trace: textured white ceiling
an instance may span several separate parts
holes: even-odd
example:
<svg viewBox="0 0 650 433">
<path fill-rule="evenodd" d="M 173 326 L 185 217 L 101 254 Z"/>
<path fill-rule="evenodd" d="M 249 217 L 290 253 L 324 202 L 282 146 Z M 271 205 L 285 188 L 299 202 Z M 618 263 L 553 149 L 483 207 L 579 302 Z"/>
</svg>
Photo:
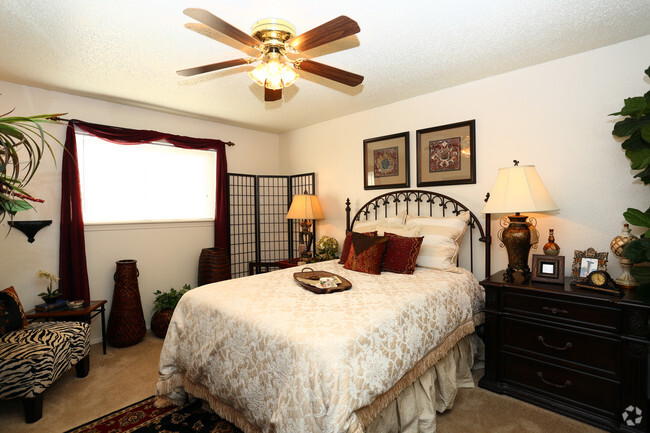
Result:
<svg viewBox="0 0 650 433">
<path fill-rule="evenodd" d="M 650 0 L 428 0 L 398 1 L 366 0 L 211 1 L 199 0 L 0 0 L 0 80 L 201 118 L 271 132 L 283 132 L 429 92 L 650 34 Z M 290 21 L 301 33 L 343 14 L 359 22 L 361 33 L 307 52 L 304 57 L 317 57 L 317 61 L 365 76 L 364 84 L 352 88 L 306 73 L 276 102 L 263 102 L 263 89 L 252 82 L 246 72 L 254 67 L 246 65 L 189 78 L 178 77 L 176 70 L 243 57 L 240 44 L 218 34 L 202 31 L 193 20 L 181 12 L 188 7 L 204 8 L 248 34 L 254 21 L 272 16 Z"/>
</svg>

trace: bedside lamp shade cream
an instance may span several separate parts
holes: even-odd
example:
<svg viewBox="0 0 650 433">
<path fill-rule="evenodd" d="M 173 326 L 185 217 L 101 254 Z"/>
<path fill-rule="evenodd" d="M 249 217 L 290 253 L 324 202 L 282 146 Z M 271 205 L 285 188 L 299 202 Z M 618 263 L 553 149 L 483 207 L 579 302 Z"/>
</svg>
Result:
<svg viewBox="0 0 650 433">
<path fill-rule="evenodd" d="M 538 212 L 558 210 L 558 207 L 550 196 L 543 183 L 533 164 L 526 166 L 520 166 L 508 167 L 499 169 L 498 176 L 487 203 L 483 210 L 483 213 L 489 213 Z"/>
<path fill-rule="evenodd" d="M 299 249 L 302 258 L 310 257 L 310 251 L 313 240 L 313 233 L 310 232 L 311 220 L 323 219 L 324 215 L 317 196 L 315 195 L 309 195 L 305 190 L 304 194 L 294 196 L 289 210 L 287 214 L 287 219 L 297 219 L 301 220 L 300 244 Z"/>
<path fill-rule="evenodd" d="M 550 196 L 536 170 L 534 165 L 518 166 L 518 161 L 514 160 L 515 166 L 499 169 L 496 181 L 483 212 L 492 214 L 505 213 L 516 213 L 509 216 L 509 226 L 499 233 L 499 238 L 506 248 L 508 255 L 508 266 L 506 270 L 506 279 L 511 281 L 514 270 L 522 270 L 525 279 L 530 278 L 530 269 L 528 265 L 528 256 L 531 244 L 531 233 L 532 228 L 527 221 L 527 215 L 520 215 L 520 212 L 541 212 L 558 210 L 558 207 Z"/>
<path fill-rule="evenodd" d="M 308 220 L 323 219 L 324 215 L 317 196 L 313 195 L 304 194 L 294 196 L 289 210 L 287 214 L 287 219 L 306 219 Z"/>
</svg>

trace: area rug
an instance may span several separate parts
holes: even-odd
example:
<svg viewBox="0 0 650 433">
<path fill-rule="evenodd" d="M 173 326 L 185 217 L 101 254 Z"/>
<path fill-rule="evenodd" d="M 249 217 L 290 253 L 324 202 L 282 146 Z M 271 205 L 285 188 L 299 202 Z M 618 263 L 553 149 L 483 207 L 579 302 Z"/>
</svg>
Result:
<svg viewBox="0 0 650 433">
<path fill-rule="evenodd" d="M 203 433 L 243 433 L 239 429 L 214 413 L 203 408 L 203 402 L 199 400 L 180 406 L 171 406 L 159 409 L 154 406 L 155 398 L 153 396 L 94 420 L 64 433 L 123 433 L 136 432 L 140 433 L 159 432 L 170 433 L 174 432 Z"/>
</svg>

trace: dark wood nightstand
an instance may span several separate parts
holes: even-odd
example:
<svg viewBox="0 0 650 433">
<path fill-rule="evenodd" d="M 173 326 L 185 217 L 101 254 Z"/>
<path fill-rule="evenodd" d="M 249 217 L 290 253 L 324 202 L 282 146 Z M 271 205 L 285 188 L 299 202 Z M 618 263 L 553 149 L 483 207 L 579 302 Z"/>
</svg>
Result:
<svg viewBox="0 0 650 433">
<path fill-rule="evenodd" d="M 505 282 L 502 271 L 481 282 L 486 292 L 486 312 L 485 334 L 486 352 L 485 375 L 479 382 L 480 387 L 496 392 L 512 396 L 610 431 L 648 432 L 648 381 L 649 305 L 630 292 L 621 297 L 584 290 L 571 286 L 568 277 L 563 285 L 532 282 L 525 282 L 517 272 L 513 282 Z"/>
</svg>

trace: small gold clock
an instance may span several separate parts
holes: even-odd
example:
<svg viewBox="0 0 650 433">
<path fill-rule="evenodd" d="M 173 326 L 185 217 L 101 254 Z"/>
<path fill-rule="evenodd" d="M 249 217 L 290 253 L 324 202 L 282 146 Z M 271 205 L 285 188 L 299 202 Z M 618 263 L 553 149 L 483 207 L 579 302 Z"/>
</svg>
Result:
<svg viewBox="0 0 650 433">
<path fill-rule="evenodd" d="M 576 283 L 576 286 L 583 288 L 592 289 L 609 293 L 617 294 L 621 294 L 621 292 L 613 280 L 607 272 L 602 270 L 597 270 L 590 273 L 587 277 L 584 282 Z"/>
</svg>

